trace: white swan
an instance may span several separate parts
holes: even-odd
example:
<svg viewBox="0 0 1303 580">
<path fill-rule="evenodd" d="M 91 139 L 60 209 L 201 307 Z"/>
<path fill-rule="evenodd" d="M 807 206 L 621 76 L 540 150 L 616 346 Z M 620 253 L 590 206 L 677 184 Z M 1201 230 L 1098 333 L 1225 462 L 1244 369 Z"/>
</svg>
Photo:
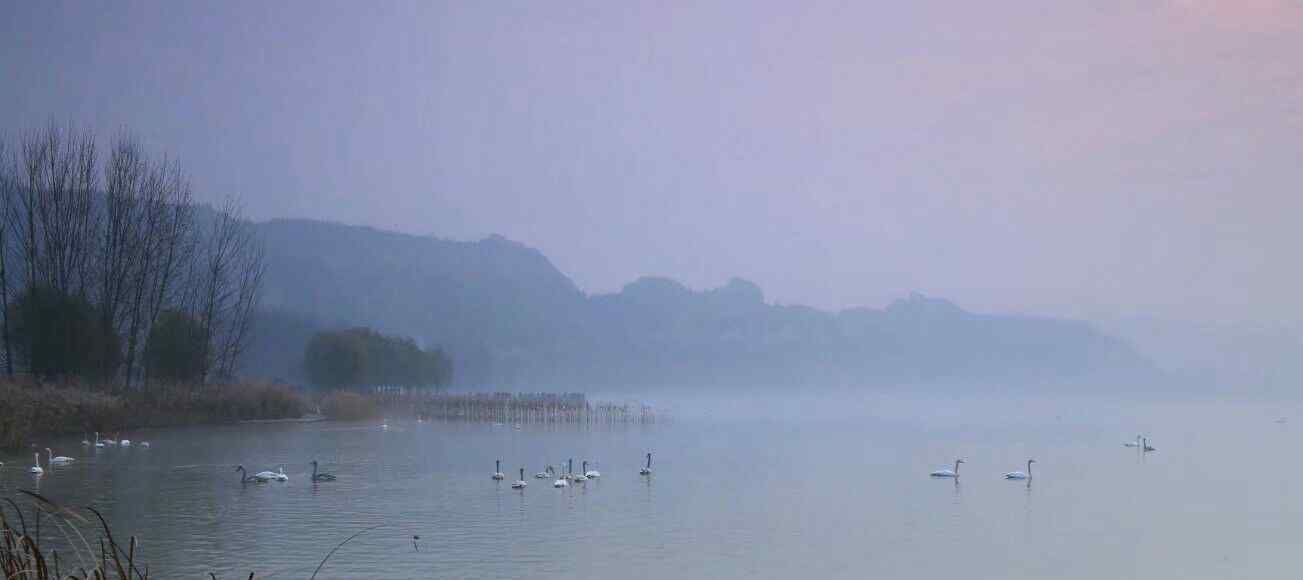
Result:
<svg viewBox="0 0 1303 580">
<path fill-rule="evenodd" d="M 81 443 L 82 446 L 90 446 L 91 444 L 90 440 L 84 439 L 83 440 Z"/>
<path fill-rule="evenodd" d="M 35 465 L 29 469 L 29 473 L 40 475 L 44 474 L 44 470 L 41 466 L 39 453 L 34 453 L 35 461 Z"/>
<path fill-rule="evenodd" d="M 1123 443 L 1124 447 L 1133 448 L 1141 446 L 1141 441 L 1142 437 L 1141 435 L 1137 435 L 1134 441 L 1130 441 Z"/>
<path fill-rule="evenodd" d="M 277 481 L 286 482 L 290 479 L 284 471 L 283 466 L 278 468 L 276 475 Z"/>
<path fill-rule="evenodd" d="M 1027 462 L 1027 472 L 1015 471 L 1004 474 L 1004 478 L 1008 480 L 1027 480 L 1032 478 L 1032 470 L 1031 465 L 1037 461 L 1033 459 L 1029 459 Z"/>
<path fill-rule="evenodd" d="M 1152 452 L 1157 450 L 1148 444 L 1146 437 L 1142 441 L 1142 448 L 1144 452 Z"/>
<path fill-rule="evenodd" d="M 646 465 L 639 470 L 639 475 L 650 475 L 652 472 L 651 464 L 652 462 L 652 454 L 647 452 L 646 457 Z"/>
<path fill-rule="evenodd" d="M 533 476 L 537 479 L 546 479 L 551 477 L 554 475 L 554 471 L 551 465 L 547 465 L 545 470 L 537 473 Z"/>
<path fill-rule="evenodd" d="M 152 445 L 148 442 L 142 442 L 140 445 L 144 448 L 150 448 L 151 446 Z"/>
<path fill-rule="evenodd" d="M 570 486 L 567 480 L 563 478 L 559 478 L 553 482 L 553 488 L 564 488 Z"/>
<path fill-rule="evenodd" d="M 130 440 L 128 439 L 123 439 L 119 441 L 119 445 L 124 447 L 128 447 L 132 444 Z"/>
<path fill-rule="evenodd" d="M 583 461 L 582 464 L 581 471 L 579 474 L 574 476 L 574 481 L 583 482 L 587 481 L 588 479 L 586 472 L 587 472 L 587 461 Z"/>
<path fill-rule="evenodd" d="M 101 440 L 99 436 L 99 432 L 95 432 L 95 437 L 94 446 L 97 448 L 104 448 L 107 444 L 102 440 Z"/>
<path fill-rule="evenodd" d="M 501 480 L 505 479 L 505 474 L 502 473 L 500 469 L 500 460 L 495 460 L 495 471 L 491 477 L 494 480 Z"/>
<path fill-rule="evenodd" d="M 110 438 L 108 438 L 101 440 L 105 445 L 112 446 L 116 446 L 118 442 Z"/>
<path fill-rule="evenodd" d="M 288 481 L 288 476 L 284 475 L 282 467 L 282 472 L 278 472 L 267 470 L 255 474 L 252 476 L 260 482 L 264 482 L 276 480 L 277 481 Z"/>
<path fill-rule="evenodd" d="M 953 469 L 942 469 L 934 471 L 929 474 L 931 477 L 944 478 L 959 478 L 959 465 L 966 462 L 962 459 L 956 459 Z"/>
<path fill-rule="evenodd" d="M 524 479 L 525 475 L 525 471 L 523 467 L 519 470 L 520 479 L 510 485 L 512 489 L 523 489 L 527 486 L 527 482 Z"/>
<path fill-rule="evenodd" d="M 74 462 L 76 459 L 71 457 L 63 456 L 54 456 L 50 448 L 46 448 L 48 458 L 47 463 L 51 465 L 62 465 Z"/>
<path fill-rule="evenodd" d="M 601 475 L 600 472 L 595 469 L 591 470 L 586 470 L 587 462 L 585 462 L 585 469 L 584 474 L 587 478 L 592 479 L 600 478 Z"/>
</svg>

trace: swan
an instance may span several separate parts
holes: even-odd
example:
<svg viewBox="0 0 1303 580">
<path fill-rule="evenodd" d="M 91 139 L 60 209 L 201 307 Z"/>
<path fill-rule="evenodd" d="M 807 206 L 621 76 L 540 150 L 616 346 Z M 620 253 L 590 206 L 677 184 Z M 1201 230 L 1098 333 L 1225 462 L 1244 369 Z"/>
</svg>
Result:
<svg viewBox="0 0 1303 580">
<path fill-rule="evenodd" d="M 235 470 L 241 473 L 241 483 L 266 483 L 270 479 L 261 477 L 262 473 L 255 475 L 249 475 L 243 465 L 238 465 Z M 262 472 L 266 474 L 270 472 Z"/>
<path fill-rule="evenodd" d="M 1152 452 L 1157 450 L 1148 444 L 1146 437 L 1142 441 L 1142 448 L 1144 452 Z"/>
<path fill-rule="evenodd" d="M 44 474 L 44 470 L 41 466 L 40 460 L 39 453 L 34 453 L 35 461 L 35 465 L 29 469 L 29 473 L 40 475 Z"/>
<path fill-rule="evenodd" d="M 959 478 L 959 465 L 966 462 L 962 459 L 956 459 L 953 469 L 942 469 L 934 471 L 929 474 L 931 477 L 946 478 Z"/>
<path fill-rule="evenodd" d="M 638 471 L 640 475 L 650 475 L 652 472 L 651 466 L 652 460 L 652 454 L 647 452 L 646 457 L 646 465 Z"/>
<path fill-rule="evenodd" d="M 81 443 L 82 446 L 90 446 L 91 444 L 90 440 L 84 439 L 83 440 Z"/>
<path fill-rule="evenodd" d="M 289 480 L 288 476 L 284 471 L 283 466 L 278 468 L 277 474 L 276 472 L 275 477 L 276 481 L 286 482 Z"/>
<path fill-rule="evenodd" d="M 501 480 L 505 479 L 505 475 L 501 472 L 500 467 L 500 460 L 495 460 L 495 471 L 491 477 L 494 480 Z"/>
<path fill-rule="evenodd" d="M 51 465 L 61 465 L 74 462 L 76 459 L 71 457 L 63 456 L 54 456 L 50 448 L 46 448 L 48 460 L 47 463 Z"/>
<path fill-rule="evenodd" d="M 586 482 L 588 478 L 587 477 L 584 472 L 586 471 L 587 465 L 587 461 L 583 461 L 581 471 L 578 475 L 573 475 L 573 481 L 580 482 Z"/>
<path fill-rule="evenodd" d="M 101 440 L 104 444 L 109 446 L 113 446 L 117 445 L 117 441 L 114 440 L 109 438 L 108 438 Z"/>
<path fill-rule="evenodd" d="M 1033 459 L 1029 459 L 1027 462 L 1027 472 L 1015 471 L 1004 474 L 1004 478 L 1008 480 L 1028 480 L 1032 478 L 1032 470 L 1031 465 L 1037 461 Z"/>
<path fill-rule="evenodd" d="M 144 448 L 150 448 L 151 446 L 150 442 L 143 442 L 139 445 Z"/>
<path fill-rule="evenodd" d="M 131 446 L 132 442 L 128 439 L 123 439 L 119 441 L 119 445 L 124 447 L 128 447 Z"/>
<path fill-rule="evenodd" d="M 323 473 L 318 473 L 318 461 L 314 460 L 311 463 L 313 470 L 311 478 L 312 481 L 336 481 L 336 476 L 332 474 L 321 472 Z"/>
<path fill-rule="evenodd" d="M 1141 435 L 1137 435 L 1134 441 L 1130 441 L 1123 443 L 1124 447 L 1134 448 L 1141 446 L 1141 439 L 1142 439 Z"/>
<path fill-rule="evenodd" d="M 520 479 L 510 485 L 512 489 L 523 489 L 528 485 L 524 478 L 525 476 L 525 471 L 523 467 L 519 470 Z"/>
<path fill-rule="evenodd" d="M 595 469 L 591 470 L 586 470 L 587 462 L 585 462 L 585 468 L 584 475 L 589 479 L 593 479 L 600 478 L 601 475 L 600 472 Z"/>
<path fill-rule="evenodd" d="M 569 482 L 563 478 L 559 478 L 554 481 L 553 486 L 555 488 L 564 488 L 569 486 Z"/>
<path fill-rule="evenodd" d="M 94 446 L 97 448 L 104 448 L 107 444 L 102 440 L 101 440 L 99 436 L 99 432 L 95 432 L 95 437 Z"/>
<path fill-rule="evenodd" d="M 538 472 L 533 476 L 537 479 L 546 479 L 554 475 L 554 471 L 551 465 L 547 465 L 544 471 Z"/>
<path fill-rule="evenodd" d="M 265 482 L 275 480 L 280 480 L 280 473 L 267 470 L 266 470 L 253 474 L 253 477 L 260 482 Z"/>
</svg>

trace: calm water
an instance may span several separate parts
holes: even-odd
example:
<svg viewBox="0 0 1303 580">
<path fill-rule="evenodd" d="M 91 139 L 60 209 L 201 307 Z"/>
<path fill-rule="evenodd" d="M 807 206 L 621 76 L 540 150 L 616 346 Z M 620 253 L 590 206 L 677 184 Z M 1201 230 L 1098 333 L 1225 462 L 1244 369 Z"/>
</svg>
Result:
<svg viewBox="0 0 1303 580">
<path fill-rule="evenodd" d="M 1124 400 L 998 401 L 866 397 L 832 404 L 798 401 L 714 415 L 684 413 L 672 423 L 587 430 L 390 421 L 388 430 L 373 424 L 314 423 L 158 431 L 130 434 L 153 442 L 153 449 L 86 449 L 76 441 L 60 441 L 55 451 L 81 460 L 34 480 L 21 454 L 9 454 L 0 473 L 0 497 L 33 488 L 61 503 L 102 507 L 120 533 L 135 533 L 155 578 L 206 578 L 210 570 L 225 578 L 306 578 L 335 544 L 370 525 L 382 525 L 341 548 L 318 577 L 453 578 L 668 577 L 677 578 L 941 578 L 959 575 L 987 578 L 1293 578 L 1303 561 L 1296 546 L 1303 541 L 1303 474 L 1294 457 L 1303 417 L 1298 406 L 1238 403 L 1142 404 Z M 560 491 L 532 473 L 570 457 L 600 461 L 602 479 Z M 285 465 L 291 482 L 242 486 L 232 468 L 239 462 L 255 471 Z M 967 459 L 959 484 L 926 476 L 959 456 Z M 1028 456 L 1039 460 L 1033 483 L 1003 481 L 999 474 L 1022 467 Z M 1141 431 L 1150 435 L 1158 451 L 1144 457 L 1120 444 Z M 313 485 L 308 478 L 313 457 L 340 480 Z M 644 451 L 656 453 L 653 477 L 636 475 Z M 530 486 L 522 493 L 508 487 L 523 464 Z M 501 457 L 508 481 L 490 481 L 494 458 Z M 1296 423 L 1275 423 L 1280 416 L 1297 416 Z"/>
</svg>

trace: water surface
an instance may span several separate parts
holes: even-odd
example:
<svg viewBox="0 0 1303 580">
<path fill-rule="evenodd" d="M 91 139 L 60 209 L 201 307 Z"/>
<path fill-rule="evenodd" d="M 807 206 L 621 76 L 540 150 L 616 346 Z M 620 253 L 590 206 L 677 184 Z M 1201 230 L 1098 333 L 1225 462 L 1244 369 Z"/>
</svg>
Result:
<svg viewBox="0 0 1303 580">
<path fill-rule="evenodd" d="M 252 570 L 261 578 L 307 578 L 332 547 L 356 532 L 378 525 L 338 550 L 318 578 L 811 577 L 1190 578 L 1291 578 L 1300 565 L 1303 501 L 1293 447 L 1303 422 L 1297 406 L 1222 402 L 1142 403 L 1116 398 L 1045 400 L 863 396 L 830 404 L 812 399 L 686 414 L 669 423 L 591 428 L 407 422 L 278 424 L 168 430 L 131 434 L 152 441 L 152 449 L 85 449 L 76 441 L 56 441 L 56 452 L 81 458 L 38 479 L 24 473 L 32 461 L 10 453 L 0 474 L 0 497 L 30 488 L 66 504 L 99 506 L 119 533 L 139 536 L 141 556 L 156 578 L 243 578 Z M 602 479 L 559 491 L 532 473 L 570 458 L 598 461 Z M 232 467 L 238 463 L 256 471 L 284 465 L 291 482 L 241 486 Z M 926 476 L 958 457 L 966 458 L 959 484 Z M 1001 473 L 1022 468 L 1029 456 L 1038 459 L 1032 483 L 1003 481 Z M 1121 444 L 1140 431 L 1151 435 L 1158 451 L 1145 456 Z M 315 485 L 308 478 L 313 457 L 340 479 Z M 636 471 L 645 451 L 655 452 L 655 475 L 641 478 Z M 522 492 L 508 488 L 519 466 L 527 468 L 529 487 Z M 498 457 L 510 478 L 500 483 L 488 478 Z M 1300 425 L 1275 422 L 1295 413 Z"/>
</svg>

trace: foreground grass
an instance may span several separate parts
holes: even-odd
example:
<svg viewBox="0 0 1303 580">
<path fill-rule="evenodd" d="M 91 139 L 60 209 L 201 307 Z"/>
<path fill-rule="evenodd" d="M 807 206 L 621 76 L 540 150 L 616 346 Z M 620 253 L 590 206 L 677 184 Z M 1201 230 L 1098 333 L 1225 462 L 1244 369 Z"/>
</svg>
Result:
<svg viewBox="0 0 1303 580">
<path fill-rule="evenodd" d="M 249 419 L 276 419 L 301 417 L 309 405 L 305 398 L 287 386 L 263 384 L 197 385 L 161 385 L 120 393 L 111 393 L 91 385 L 75 383 L 45 384 L 23 381 L 2 381 L 0 385 L 0 447 L 20 448 L 40 435 L 85 434 L 97 431 L 107 434 L 141 428 L 201 424 L 217 424 Z"/>
<path fill-rule="evenodd" d="M 60 506 L 38 494 L 21 490 L 25 498 L 31 500 L 31 509 L 26 517 L 14 499 L 6 499 L 0 506 L 0 577 L 17 579 L 54 580 L 148 580 L 148 570 L 136 563 L 136 540 L 134 536 L 127 539 L 125 545 L 120 544 L 99 512 L 91 508 L 76 510 Z M 42 545 L 42 523 L 46 537 L 55 536 L 70 548 L 70 553 L 61 554 Z"/>
</svg>

